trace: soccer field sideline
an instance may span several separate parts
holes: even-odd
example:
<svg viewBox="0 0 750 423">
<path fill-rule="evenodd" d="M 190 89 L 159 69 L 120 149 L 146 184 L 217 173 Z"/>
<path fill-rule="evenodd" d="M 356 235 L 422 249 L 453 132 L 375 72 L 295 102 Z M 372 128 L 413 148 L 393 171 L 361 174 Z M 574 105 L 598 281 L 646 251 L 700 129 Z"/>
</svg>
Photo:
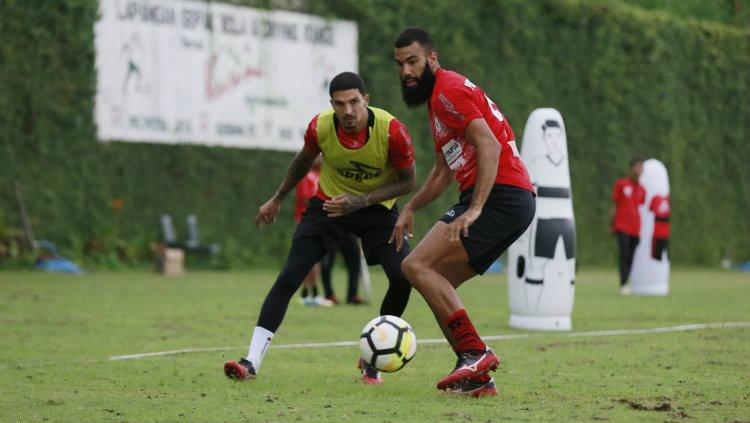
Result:
<svg viewBox="0 0 750 423">
<path fill-rule="evenodd" d="M 750 327 L 750 322 L 719 322 L 717 323 L 701 323 L 651 328 L 643 328 L 579 332 L 549 332 L 527 333 L 511 335 L 494 335 L 481 337 L 486 341 L 505 341 L 545 336 L 572 337 L 593 337 L 650 334 L 677 332 L 711 329 L 745 328 Z M 183 349 L 112 356 L 108 357 L 108 361 L 117 361 L 137 359 L 152 357 L 194 353 L 229 351 L 243 348 L 245 347 L 208 347 L 206 348 L 187 348 Z M 338 341 L 334 342 L 306 343 L 272 345 L 268 348 L 281 349 L 322 348 L 345 346 L 349 347 L 358 345 L 358 341 Z M 418 339 L 417 344 L 434 344 L 448 342 L 443 338 L 433 338 L 429 339 Z"/>
</svg>

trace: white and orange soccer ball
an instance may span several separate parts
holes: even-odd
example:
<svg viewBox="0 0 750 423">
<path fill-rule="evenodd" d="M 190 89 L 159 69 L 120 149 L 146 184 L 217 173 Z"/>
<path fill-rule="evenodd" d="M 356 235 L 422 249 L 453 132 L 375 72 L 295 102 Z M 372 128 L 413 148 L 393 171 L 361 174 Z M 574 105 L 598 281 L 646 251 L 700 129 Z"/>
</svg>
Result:
<svg viewBox="0 0 750 423">
<path fill-rule="evenodd" d="M 372 320 L 364 327 L 360 336 L 359 345 L 364 361 L 383 372 L 395 372 L 407 364 L 414 356 L 416 352 L 417 342 L 416 336 L 411 326 L 401 318 L 390 315 L 382 315 Z"/>
</svg>

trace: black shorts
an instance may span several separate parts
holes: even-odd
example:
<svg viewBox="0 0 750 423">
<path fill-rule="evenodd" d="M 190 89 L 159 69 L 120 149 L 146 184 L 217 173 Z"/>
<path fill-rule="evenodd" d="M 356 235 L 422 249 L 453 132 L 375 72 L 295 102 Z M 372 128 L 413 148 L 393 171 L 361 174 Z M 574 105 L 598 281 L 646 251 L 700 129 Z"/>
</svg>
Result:
<svg viewBox="0 0 750 423">
<path fill-rule="evenodd" d="M 294 234 L 294 239 L 306 237 L 319 237 L 326 252 L 336 250 L 347 233 L 352 233 L 361 239 L 363 251 L 368 265 L 380 264 L 373 253 L 388 243 L 394 227 L 398 218 L 398 210 L 396 205 L 391 210 L 380 204 L 373 205 L 341 217 L 329 218 L 323 208 L 323 200 L 314 197 L 309 200 L 308 205 Z M 411 251 L 406 239 L 404 245 L 399 252 L 403 259 Z M 395 250 L 395 242 L 392 246 Z"/>
<path fill-rule="evenodd" d="M 652 258 L 661 262 L 664 251 L 667 253 L 667 260 L 669 260 L 669 256 L 668 247 L 669 242 L 668 238 L 658 238 L 654 237 L 652 240 L 651 253 Z"/>
<path fill-rule="evenodd" d="M 469 263 L 478 274 L 483 274 L 498 257 L 517 239 L 524 233 L 533 219 L 536 207 L 536 203 L 533 193 L 527 190 L 516 186 L 495 184 L 492 189 L 485 203 L 480 216 L 469 228 L 469 233 L 468 237 L 461 236 L 461 240 L 470 259 Z M 440 220 L 446 223 L 450 223 L 469 208 L 473 191 L 473 187 L 462 192 L 458 203 L 448 210 Z"/>
</svg>

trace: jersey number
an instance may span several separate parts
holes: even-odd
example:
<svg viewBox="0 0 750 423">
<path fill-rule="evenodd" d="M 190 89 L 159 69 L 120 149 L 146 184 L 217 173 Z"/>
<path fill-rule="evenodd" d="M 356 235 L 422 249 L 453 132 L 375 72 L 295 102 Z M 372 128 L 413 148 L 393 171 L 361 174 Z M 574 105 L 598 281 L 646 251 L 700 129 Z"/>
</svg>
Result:
<svg viewBox="0 0 750 423">
<path fill-rule="evenodd" d="M 485 97 L 488 103 L 488 105 L 493 115 L 501 122 L 505 119 L 504 118 L 497 105 L 485 94 Z M 515 140 L 507 142 L 510 146 L 514 156 L 516 157 L 520 157 L 519 151 L 518 151 Z"/>
<path fill-rule="evenodd" d="M 504 118 L 497 105 L 485 94 L 485 97 L 488 103 L 488 105 L 493 115 L 501 122 L 505 119 Z"/>
<path fill-rule="evenodd" d="M 521 157 L 517 148 L 516 142 L 514 139 L 513 141 L 509 141 L 508 143 L 510 146 L 514 156 L 517 157 Z"/>
</svg>

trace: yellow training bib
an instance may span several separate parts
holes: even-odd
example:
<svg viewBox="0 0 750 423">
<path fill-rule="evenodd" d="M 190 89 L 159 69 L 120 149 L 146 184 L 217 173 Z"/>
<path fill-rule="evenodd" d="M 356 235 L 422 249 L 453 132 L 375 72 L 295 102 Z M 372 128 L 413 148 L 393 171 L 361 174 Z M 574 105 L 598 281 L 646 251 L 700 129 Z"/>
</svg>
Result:
<svg viewBox="0 0 750 423">
<path fill-rule="evenodd" d="M 382 186 L 398 179 L 396 169 L 388 162 L 389 139 L 389 124 L 394 117 L 382 109 L 368 107 L 369 117 L 368 122 L 369 136 L 366 144 L 358 149 L 353 150 L 342 146 L 338 138 L 334 120 L 335 115 L 332 109 L 320 113 L 317 120 L 317 128 L 318 144 L 324 159 L 321 170 L 319 184 L 323 193 L 330 197 L 346 194 L 360 195 L 369 193 Z M 390 209 L 398 198 L 393 198 L 379 203 Z"/>
</svg>

